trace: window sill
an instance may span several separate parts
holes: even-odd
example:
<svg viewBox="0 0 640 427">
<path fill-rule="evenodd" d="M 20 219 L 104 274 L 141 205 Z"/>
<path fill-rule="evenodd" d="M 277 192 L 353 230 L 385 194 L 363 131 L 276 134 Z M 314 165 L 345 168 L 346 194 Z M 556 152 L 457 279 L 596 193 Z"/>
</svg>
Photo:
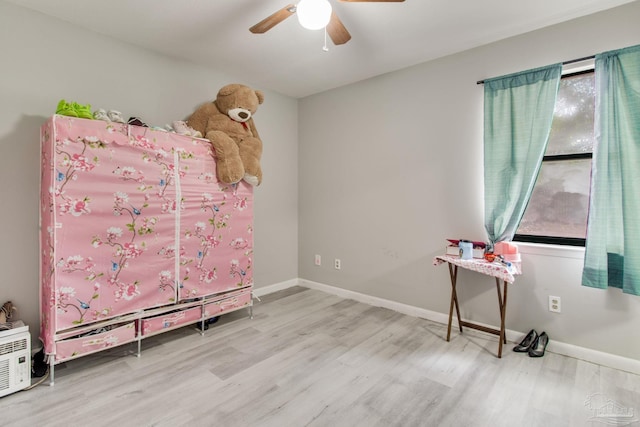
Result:
<svg viewBox="0 0 640 427">
<path fill-rule="evenodd" d="M 537 255 L 546 256 L 558 258 L 557 257 L 575 259 L 584 259 L 585 247 L 560 245 L 545 244 L 522 242 L 511 242 L 517 246 L 520 254 Z"/>
</svg>

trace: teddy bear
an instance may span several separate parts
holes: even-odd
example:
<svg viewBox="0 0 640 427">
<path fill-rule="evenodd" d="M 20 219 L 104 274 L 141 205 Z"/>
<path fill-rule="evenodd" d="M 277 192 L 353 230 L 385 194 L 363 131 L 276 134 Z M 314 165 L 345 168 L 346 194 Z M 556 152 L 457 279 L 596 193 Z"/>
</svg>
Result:
<svg viewBox="0 0 640 427">
<path fill-rule="evenodd" d="M 252 186 L 258 186 L 262 181 L 262 173 L 260 161 L 262 153 L 262 143 L 253 120 L 253 116 L 264 99 L 263 92 L 241 84 L 229 84 L 220 89 L 215 100 L 199 106 L 187 120 L 187 125 L 201 134 L 210 141 L 215 151 L 216 166 L 218 179 L 222 182 L 230 184 L 236 183 L 243 179 Z"/>
</svg>

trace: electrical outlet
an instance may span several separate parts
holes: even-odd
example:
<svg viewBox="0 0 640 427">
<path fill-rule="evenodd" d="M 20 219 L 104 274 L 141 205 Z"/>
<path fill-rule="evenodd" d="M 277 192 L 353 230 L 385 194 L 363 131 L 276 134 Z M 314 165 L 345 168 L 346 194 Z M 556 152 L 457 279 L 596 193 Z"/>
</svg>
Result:
<svg viewBox="0 0 640 427">
<path fill-rule="evenodd" d="M 315 257 L 315 265 L 317 266 L 321 266 L 321 255 L 316 254 Z"/>
<path fill-rule="evenodd" d="M 553 296 L 549 296 L 548 308 L 550 312 L 561 313 L 561 298 L 557 296 Z"/>
<path fill-rule="evenodd" d="M 336 270 L 340 270 L 341 268 L 341 260 L 336 258 L 334 261 L 334 266 Z"/>
</svg>

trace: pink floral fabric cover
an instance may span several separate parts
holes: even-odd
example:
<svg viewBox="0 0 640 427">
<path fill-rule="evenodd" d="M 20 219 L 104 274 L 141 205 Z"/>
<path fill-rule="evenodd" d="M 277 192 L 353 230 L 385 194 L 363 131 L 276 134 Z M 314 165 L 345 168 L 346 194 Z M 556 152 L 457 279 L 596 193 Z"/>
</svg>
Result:
<svg viewBox="0 0 640 427">
<path fill-rule="evenodd" d="M 41 334 L 47 353 L 54 353 L 54 334 L 69 328 L 142 310 L 252 285 L 253 215 L 253 188 L 243 182 L 233 186 L 218 182 L 210 143 L 204 140 L 123 124 L 55 115 L 41 127 L 41 300 L 42 317 Z"/>
<path fill-rule="evenodd" d="M 55 361 L 61 361 L 68 360 L 79 356 L 97 352 L 125 343 L 135 340 L 135 325 L 133 321 L 125 325 L 117 327 L 107 331 L 58 342 L 56 348 Z"/>
<path fill-rule="evenodd" d="M 458 256 L 448 255 L 435 256 L 433 260 L 433 265 L 437 266 L 445 262 L 451 263 L 460 267 L 498 278 L 509 283 L 513 283 L 515 280 L 515 276 L 521 274 L 521 263 L 512 263 L 510 268 L 498 262 L 489 262 L 483 259 L 463 259 Z"/>
</svg>

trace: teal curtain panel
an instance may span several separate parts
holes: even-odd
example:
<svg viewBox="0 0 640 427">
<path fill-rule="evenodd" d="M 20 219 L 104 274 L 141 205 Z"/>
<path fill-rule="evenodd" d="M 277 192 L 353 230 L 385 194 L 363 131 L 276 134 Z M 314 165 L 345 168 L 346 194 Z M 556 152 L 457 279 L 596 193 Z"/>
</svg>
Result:
<svg viewBox="0 0 640 427">
<path fill-rule="evenodd" d="M 535 184 L 548 141 L 562 69 L 562 63 L 486 80 L 484 84 L 484 179 L 485 227 L 491 243 L 512 240 L 526 208 Z"/>
<path fill-rule="evenodd" d="M 584 286 L 599 288 L 616 287 L 626 293 L 640 295 L 640 45 L 599 54 L 595 57 L 596 88 L 596 109 L 595 128 L 596 144 L 593 157 L 591 190 L 584 266 L 582 280 Z"/>
</svg>

